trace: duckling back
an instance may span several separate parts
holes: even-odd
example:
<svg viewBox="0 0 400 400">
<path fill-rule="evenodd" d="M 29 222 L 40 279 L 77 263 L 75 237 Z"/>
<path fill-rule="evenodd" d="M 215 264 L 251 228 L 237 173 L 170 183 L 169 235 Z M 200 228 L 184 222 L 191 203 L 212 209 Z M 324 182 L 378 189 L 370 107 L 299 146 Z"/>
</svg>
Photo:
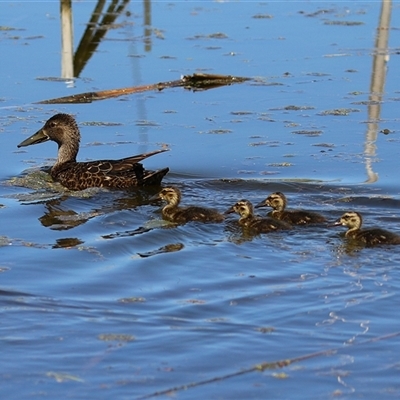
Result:
<svg viewBox="0 0 400 400">
<path fill-rule="evenodd" d="M 281 212 L 277 211 L 271 211 L 268 215 L 291 224 L 298 225 L 303 225 L 317 223 L 322 223 L 326 221 L 325 217 L 319 214 L 311 212 L 300 210 L 286 210 Z"/>
<path fill-rule="evenodd" d="M 217 211 L 212 209 L 198 206 L 190 206 L 186 207 L 177 207 L 172 210 L 168 210 L 165 214 L 163 211 L 163 215 L 172 222 L 183 223 L 192 221 L 205 222 L 211 222 L 218 223 L 224 221 L 224 216 Z"/>
<path fill-rule="evenodd" d="M 383 244 L 396 245 L 400 244 L 400 236 L 396 234 L 386 230 L 378 228 L 371 228 L 369 229 L 364 229 L 353 232 L 346 236 L 352 239 L 363 242 L 367 247 L 370 247 Z"/>
<path fill-rule="evenodd" d="M 269 217 L 261 218 L 254 217 L 251 221 L 249 221 L 244 225 L 255 232 L 260 233 L 267 233 L 272 232 L 278 230 L 286 230 L 292 228 L 290 224 L 284 221 Z"/>
</svg>

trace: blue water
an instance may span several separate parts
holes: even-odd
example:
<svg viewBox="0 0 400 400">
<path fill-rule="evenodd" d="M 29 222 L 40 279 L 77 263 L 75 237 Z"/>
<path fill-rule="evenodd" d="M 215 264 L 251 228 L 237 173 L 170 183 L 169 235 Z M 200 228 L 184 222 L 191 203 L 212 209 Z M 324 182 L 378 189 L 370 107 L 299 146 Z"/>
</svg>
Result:
<svg viewBox="0 0 400 400">
<path fill-rule="evenodd" d="M 3 166 L 0 178 L 0 285 L 1 397 L 6 399 L 65 398 L 131 399 L 153 394 L 155 398 L 206 399 L 322 399 L 337 397 L 344 399 L 399 398 L 398 372 L 399 324 L 396 314 L 400 285 L 400 252 L 397 247 L 355 248 L 341 238 L 342 229 L 322 225 L 247 237 L 231 215 L 224 224 L 166 225 L 161 219 L 160 204 L 148 202 L 155 190 L 66 192 L 49 184 L 43 176 L 31 173 L 54 162 L 57 146 L 52 142 L 17 150 L 16 145 L 39 129 L 51 115 L 62 111 L 76 115 L 82 134 L 80 160 L 124 157 L 166 146 L 171 150 L 145 161 L 146 168 L 171 167 L 163 184 L 181 187 L 184 204 L 206 205 L 224 211 L 242 197 L 256 203 L 274 191 L 286 192 L 290 207 L 318 211 L 334 222 L 347 209 L 362 212 L 366 226 L 380 226 L 400 234 L 397 159 L 399 155 L 398 103 L 400 90 L 398 80 L 399 4 L 393 3 L 383 92 L 378 121 L 372 121 L 368 111 L 375 39 L 381 8 L 380 2 L 232 2 L 152 2 L 150 24 L 144 26 L 143 3 L 129 2 L 75 81 L 61 81 L 59 1 L 45 2 L 3 2 L 0 35 L 2 90 L 0 97 L 0 144 Z M 246 83 L 198 92 L 175 88 L 83 104 L 37 105 L 38 101 L 81 93 L 175 80 L 195 72 L 226 74 L 254 78 Z M 74 44 L 76 48 L 96 3 L 73 2 Z M 292 359 L 292 364 L 274 370 L 250 371 L 256 364 Z M 332 110 L 348 110 L 348 115 L 332 115 Z M 248 369 L 247 373 L 227 378 L 230 374 Z M 331 25 L 343 21 L 362 25 Z M 310 354 L 332 350 L 330 354 Z M 367 136 L 371 128 L 376 137 Z"/>
</svg>

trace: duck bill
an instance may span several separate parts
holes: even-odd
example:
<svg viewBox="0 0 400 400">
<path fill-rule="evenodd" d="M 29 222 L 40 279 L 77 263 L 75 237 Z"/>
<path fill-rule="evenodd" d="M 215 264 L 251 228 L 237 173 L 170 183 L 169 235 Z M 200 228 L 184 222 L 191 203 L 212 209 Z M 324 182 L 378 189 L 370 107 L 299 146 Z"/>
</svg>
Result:
<svg viewBox="0 0 400 400">
<path fill-rule="evenodd" d="M 234 207 L 233 205 L 232 207 L 231 207 L 223 213 L 225 214 L 226 215 L 227 215 L 235 212 Z"/>
<path fill-rule="evenodd" d="M 331 227 L 341 226 L 342 224 L 341 220 L 339 219 L 330 224 L 328 225 Z"/>
<path fill-rule="evenodd" d="M 29 146 L 34 144 L 38 144 L 49 140 L 49 138 L 43 130 L 42 128 L 41 130 L 40 130 L 28 138 L 23 141 L 17 146 L 18 148 L 23 147 Z"/>
<path fill-rule="evenodd" d="M 156 201 L 161 199 L 160 194 L 161 193 L 158 193 L 149 198 L 150 203 L 151 202 Z"/>
<path fill-rule="evenodd" d="M 269 202 L 263 201 L 254 206 L 254 208 L 258 208 L 270 206 Z"/>
</svg>

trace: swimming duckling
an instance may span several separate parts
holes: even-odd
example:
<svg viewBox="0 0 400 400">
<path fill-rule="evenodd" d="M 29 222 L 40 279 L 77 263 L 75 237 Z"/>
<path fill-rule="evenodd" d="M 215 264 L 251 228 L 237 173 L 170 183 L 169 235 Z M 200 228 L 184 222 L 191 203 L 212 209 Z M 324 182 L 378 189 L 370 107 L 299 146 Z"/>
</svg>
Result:
<svg viewBox="0 0 400 400">
<path fill-rule="evenodd" d="M 149 199 L 151 200 L 162 199 L 168 203 L 162 209 L 163 218 L 171 222 L 184 223 L 191 221 L 208 222 L 221 222 L 224 220 L 224 216 L 217 211 L 209 208 L 197 206 L 179 207 L 179 204 L 181 200 L 181 193 L 179 189 L 175 187 L 167 187 Z"/>
<path fill-rule="evenodd" d="M 268 206 L 273 208 L 273 210 L 267 214 L 269 216 L 279 220 L 287 222 L 291 224 L 299 225 L 303 225 L 313 223 L 321 223 L 327 220 L 323 216 L 317 213 L 300 210 L 285 210 L 287 203 L 287 198 L 283 193 L 279 192 L 275 192 L 270 195 L 263 201 L 256 205 L 255 208 L 258 208 Z"/>
<path fill-rule="evenodd" d="M 155 185 L 159 185 L 162 179 L 170 169 L 166 168 L 155 171 L 145 170 L 143 166 L 140 162 L 146 158 L 159 153 L 166 151 L 166 149 L 162 149 L 117 160 L 101 160 L 86 162 L 77 162 L 76 159 L 79 149 L 80 137 L 80 132 L 77 124 L 75 120 L 71 115 L 59 113 L 51 117 L 39 131 L 20 143 L 17 147 L 22 147 L 40 143 L 50 140 L 58 143 L 58 157 L 50 172 L 51 177 L 70 190 L 82 190 L 91 187 L 104 187 L 122 189 L 136 186 Z"/>
<path fill-rule="evenodd" d="M 362 223 L 362 217 L 359 213 L 355 212 L 345 212 L 336 222 L 335 220 L 334 226 L 340 226 L 340 225 L 348 227 L 348 229 L 345 234 L 345 237 L 362 242 L 367 246 L 373 246 L 381 244 L 400 244 L 400 236 L 396 234 L 386 230 L 378 228 L 361 229 Z"/>
<path fill-rule="evenodd" d="M 252 203 L 249 201 L 244 199 L 239 201 L 235 204 L 229 209 L 225 213 L 227 214 L 235 212 L 240 215 L 239 224 L 254 231 L 258 233 L 266 233 L 277 230 L 282 229 L 291 229 L 291 227 L 288 223 L 269 217 L 261 218 L 254 216 Z"/>
</svg>

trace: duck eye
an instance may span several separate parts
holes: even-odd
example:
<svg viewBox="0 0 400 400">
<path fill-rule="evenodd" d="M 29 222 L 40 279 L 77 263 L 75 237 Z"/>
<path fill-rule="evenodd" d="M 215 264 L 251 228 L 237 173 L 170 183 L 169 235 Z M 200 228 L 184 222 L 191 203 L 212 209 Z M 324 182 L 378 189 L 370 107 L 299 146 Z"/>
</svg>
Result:
<svg viewBox="0 0 400 400">
<path fill-rule="evenodd" d="M 50 122 L 48 123 L 50 124 L 48 124 L 50 128 L 54 128 L 56 125 L 56 123 L 52 121 Z"/>
</svg>

